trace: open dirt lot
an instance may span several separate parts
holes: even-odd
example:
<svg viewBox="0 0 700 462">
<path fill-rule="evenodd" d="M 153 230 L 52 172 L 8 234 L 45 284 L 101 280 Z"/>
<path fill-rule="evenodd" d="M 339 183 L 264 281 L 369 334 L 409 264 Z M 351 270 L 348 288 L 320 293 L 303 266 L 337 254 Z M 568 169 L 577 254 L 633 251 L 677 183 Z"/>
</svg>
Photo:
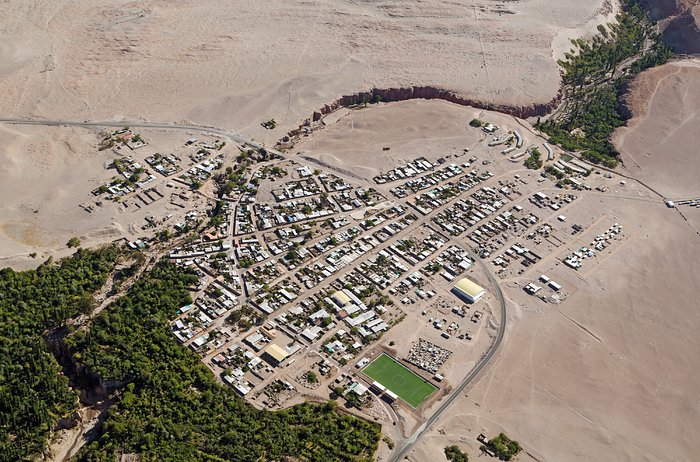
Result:
<svg viewBox="0 0 700 462">
<path fill-rule="evenodd" d="M 486 137 L 482 131 L 467 128 L 469 121 L 474 118 L 481 118 L 497 125 L 520 129 L 524 136 L 529 132 L 518 124 L 516 119 L 507 115 L 458 105 L 438 100 L 412 100 L 363 109 L 345 115 L 312 136 L 301 140 L 292 151 L 300 155 L 351 172 L 358 177 L 369 178 L 423 156 L 432 162 L 441 157 L 450 156 L 450 162 L 465 162 L 472 154 L 465 154 L 464 148 L 471 149 Z M 527 141 L 535 141 L 533 136 Z"/>
<path fill-rule="evenodd" d="M 99 178 L 109 178 L 103 164 L 109 160 L 108 154 L 95 154 L 95 135 L 89 131 L 64 128 L 23 127 L 1 126 L 0 131 L 0 141 L 3 147 L 0 151 L 0 195 L 2 199 L 0 225 L 0 253 L 2 266 L 17 263 L 16 256 L 24 260 L 26 265 L 37 264 L 50 254 L 42 252 L 65 247 L 66 242 L 71 236 L 99 235 L 110 240 L 120 235 L 120 226 L 112 222 L 117 208 L 109 205 L 109 210 L 87 217 L 87 213 L 80 209 L 79 205 L 99 183 Z M 39 252 L 36 261 L 29 260 L 26 255 L 32 252 Z"/>
<path fill-rule="evenodd" d="M 214 123 L 273 141 L 316 109 L 342 95 L 372 88 L 433 85 L 453 90 L 472 99 L 522 106 L 551 100 L 557 92 L 560 76 L 554 60 L 571 47 L 568 39 L 593 32 L 597 24 L 613 19 L 610 0 L 565 0 L 554 3 L 541 0 L 506 2 L 476 0 L 409 2 L 394 0 L 349 2 L 345 0 L 292 2 L 288 0 L 219 2 L 214 0 L 152 1 L 117 0 L 80 2 L 35 0 L 30 2 L 14 0 L 3 3 L 4 26 L 0 31 L 0 106 L 4 115 L 97 119 L 140 116 L 167 121 L 187 119 L 202 123 Z M 260 122 L 275 117 L 279 128 L 270 132 L 260 128 Z"/>
</svg>

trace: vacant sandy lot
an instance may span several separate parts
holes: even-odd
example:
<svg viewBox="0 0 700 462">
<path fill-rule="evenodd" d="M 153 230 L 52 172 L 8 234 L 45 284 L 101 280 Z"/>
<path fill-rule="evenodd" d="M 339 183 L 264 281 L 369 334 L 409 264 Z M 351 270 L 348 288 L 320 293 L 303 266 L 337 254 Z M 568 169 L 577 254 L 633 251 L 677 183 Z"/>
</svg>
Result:
<svg viewBox="0 0 700 462">
<path fill-rule="evenodd" d="M 617 130 L 615 144 L 622 153 L 626 169 L 658 190 L 662 194 L 672 199 L 700 198 L 700 176 L 698 168 L 698 146 L 700 135 L 700 60 L 684 60 L 649 70 L 635 80 L 629 99 L 633 115 L 627 126 Z"/>
<path fill-rule="evenodd" d="M 2 115 L 89 119 L 146 117 L 166 121 L 187 119 L 202 123 L 213 123 L 274 140 L 323 105 L 342 95 L 370 88 L 427 85 L 442 86 L 478 100 L 518 105 L 549 101 L 557 93 L 559 77 L 554 58 L 570 48 L 568 38 L 588 33 L 599 23 L 612 19 L 609 0 L 564 0 L 554 3 L 542 0 L 507 2 L 475 0 L 408 2 L 397 0 L 367 1 L 329 0 L 290 1 L 286 0 L 220 2 L 212 0 L 150 1 L 120 0 L 74 2 L 65 0 L 13 0 L 3 3 L 3 25 L 0 34 L 0 106 Z M 259 122 L 274 117 L 281 125 L 272 133 L 260 129 Z"/>
<path fill-rule="evenodd" d="M 432 161 L 447 154 L 462 155 L 463 149 L 472 145 L 484 136 L 481 132 L 467 129 L 468 122 L 483 112 L 476 109 L 462 107 L 442 101 L 415 100 L 395 103 L 353 111 L 341 110 L 344 116 L 311 137 L 305 138 L 294 147 L 293 152 L 350 171 L 359 176 L 369 178 L 423 156 Z"/>
<path fill-rule="evenodd" d="M 106 205 L 109 210 L 89 216 L 78 205 L 90 195 L 90 191 L 100 184 L 99 180 L 109 178 L 103 164 L 111 159 L 107 153 L 97 154 L 95 147 L 95 134 L 81 129 L 61 128 L 0 126 L 0 178 L 0 195 L 3 199 L 0 208 L 0 266 L 17 263 L 17 256 L 26 261 L 22 266 L 32 263 L 26 256 L 33 251 L 39 254 L 33 263 L 38 264 L 49 255 L 45 250 L 65 248 L 66 240 L 73 236 L 85 236 L 89 234 L 109 239 L 119 236 L 119 226 L 112 223 L 116 213 L 116 206 Z"/>
<path fill-rule="evenodd" d="M 311 136 L 301 140 L 292 151 L 302 157 L 314 159 L 328 165 L 346 170 L 361 178 L 370 178 L 422 156 L 433 162 L 442 157 L 453 163 L 464 163 L 473 155 L 478 155 L 483 159 L 483 146 L 478 143 L 485 138 L 484 132 L 468 127 L 469 122 L 474 118 L 489 122 L 508 130 L 518 129 L 525 139 L 526 146 L 538 140 L 516 118 L 505 114 L 465 107 L 438 100 L 412 100 L 369 107 L 351 111 L 343 109 L 338 111 L 342 116 Z M 501 147 L 492 149 L 497 154 Z M 474 151 L 464 151 L 476 147 Z"/>
</svg>

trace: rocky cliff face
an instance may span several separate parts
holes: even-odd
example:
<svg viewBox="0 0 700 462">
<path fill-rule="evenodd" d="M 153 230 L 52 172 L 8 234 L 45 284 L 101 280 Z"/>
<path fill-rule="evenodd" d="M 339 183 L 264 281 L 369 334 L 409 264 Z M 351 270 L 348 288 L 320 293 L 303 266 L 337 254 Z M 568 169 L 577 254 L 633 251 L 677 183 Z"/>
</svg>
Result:
<svg viewBox="0 0 700 462">
<path fill-rule="evenodd" d="M 295 138 L 309 133 L 319 126 L 315 124 L 326 115 L 342 107 L 350 107 L 367 103 L 404 101 L 414 99 L 438 99 L 461 105 L 505 113 L 521 118 L 544 116 L 556 108 L 561 99 L 561 90 L 549 103 L 524 106 L 497 105 L 463 97 L 452 91 L 429 86 L 414 86 L 405 88 L 374 89 L 350 95 L 345 95 L 317 110 L 296 129 L 291 131 L 277 143 L 277 147 L 287 149 L 293 146 Z"/>
<path fill-rule="evenodd" d="M 519 106 L 499 105 L 473 100 L 463 97 L 452 91 L 429 86 L 414 86 L 405 88 L 374 89 L 356 94 L 343 96 L 332 103 L 324 106 L 313 114 L 312 120 L 317 121 L 324 115 L 334 111 L 340 107 L 348 107 L 354 105 L 379 101 L 384 102 L 392 102 L 416 99 L 438 99 L 461 105 L 502 112 L 523 118 L 545 115 L 556 107 L 560 98 L 560 94 L 545 104 L 536 104 L 528 106 Z"/>
<path fill-rule="evenodd" d="M 641 0 L 641 4 L 649 13 L 652 19 L 659 22 L 665 42 L 678 53 L 685 54 L 700 54 L 700 0 Z"/>
</svg>

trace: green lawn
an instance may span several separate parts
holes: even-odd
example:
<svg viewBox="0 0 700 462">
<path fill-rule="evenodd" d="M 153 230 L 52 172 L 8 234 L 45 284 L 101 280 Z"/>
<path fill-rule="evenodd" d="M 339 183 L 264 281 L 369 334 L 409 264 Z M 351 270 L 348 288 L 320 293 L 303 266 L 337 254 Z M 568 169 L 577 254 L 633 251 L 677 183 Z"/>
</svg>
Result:
<svg viewBox="0 0 700 462">
<path fill-rule="evenodd" d="M 378 382 L 397 395 L 405 402 L 414 408 L 418 406 L 437 389 L 431 384 L 391 358 L 389 355 L 382 354 L 363 369 L 362 372 L 373 380 Z"/>
</svg>

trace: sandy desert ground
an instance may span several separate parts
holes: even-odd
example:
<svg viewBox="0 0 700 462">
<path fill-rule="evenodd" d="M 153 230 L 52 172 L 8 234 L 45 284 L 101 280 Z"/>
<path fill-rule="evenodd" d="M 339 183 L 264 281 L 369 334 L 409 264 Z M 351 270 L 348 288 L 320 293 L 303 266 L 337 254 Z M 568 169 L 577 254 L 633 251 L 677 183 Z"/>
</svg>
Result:
<svg viewBox="0 0 700 462">
<path fill-rule="evenodd" d="M 700 198 L 700 176 L 698 172 L 697 142 L 700 136 L 700 106 L 700 59 L 675 62 L 647 71 L 636 79 L 628 99 L 633 115 L 626 127 L 620 128 L 616 134 L 615 143 L 622 154 L 627 171 L 645 181 L 671 199 Z"/>
<path fill-rule="evenodd" d="M 477 131 L 468 131 L 464 128 L 471 119 L 480 115 L 482 111 L 441 101 L 415 100 L 394 103 L 352 112 L 346 109 L 342 109 L 333 114 L 341 113 L 334 122 L 323 121 L 328 124 L 322 131 L 300 141 L 292 151 L 302 157 L 311 158 L 350 172 L 360 177 L 369 178 L 395 167 L 401 166 L 421 155 L 433 161 L 446 154 L 463 155 L 463 149 L 474 144 L 484 135 Z M 499 119 L 512 120 L 509 116 L 499 115 Z"/>
<path fill-rule="evenodd" d="M 3 4 L 4 19 L 0 31 L 0 115 L 4 117 L 38 117 L 74 120 L 123 120 L 188 121 L 225 127 L 271 144 L 317 109 L 342 95 L 373 88 L 431 85 L 449 89 L 474 100 L 524 106 L 550 101 L 557 93 L 560 78 L 554 59 L 570 48 L 569 38 L 592 33 L 596 25 L 612 18 L 615 7 L 609 0 L 563 1 L 555 5 L 539 0 L 511 2 L 434 0 L 429 2 L 369 1 L 294 2 L 278 0 L 267 2 L 164 1 L 50 2 L 43 0 L 29 2 L 12 0 Z M 91 187 L 104 159 L 96 157 L 87 131 L 4 126 L 0 132 L 3 142 L 0 178 L 5 215 L 0 220 L 0 247 L 5 258 L 37 251 L 57 252 L 73 234 L 123 234 L 110 216 L 90 217 L 91 224 L 78 221 L 70 214 L 70 226 L 60 224 L 67 208 L 78 203 L 67 198 Z M 279 123 L 275 130 L 264 130 L 259 123 L 274 117 Z M 5 264 L 15 264 L 16 258 L 5 259 Z"/>
<path fill-rule="evenodd" d="M 416 461 L 436 459 L 445 446 L 456 443 L 476 457 L 479 453 L 476 437 L 482 432 L 491 435 L 502 431 L 524 444 L 525 450 L 540 461 L 609 460 L 694 461 L 694 434 L 700 427 L 700 403 L 695 395 L 697 377 L 695 352 L 700 346 L 696 333 L 700 320 L 693 301 L 697 299 L 696 277 L 700 252 L 697 234 L 675 213 L 670 214 L 664 205 L 610 197 L 587 205 L 610 213 L 637 233 L 613 257 L 602 263 L 585 281 L 586 286 L 556 308 L 527 296 L 520 288 L 505 289 L 510 299 L 510 325 L 501 355 L 489 373 L 457 403 L 447 417 L 437 422 L 409 459 Z"/>
<path fill-rule="evenodd" d="M 492 2 L 487 0 L 408 2 L 397 1 L 236 1 L 223 4 L 212 0 L 68 2 L 10 0 L 3 4 L 4 17 L 0 31 L 0 115 L 86 120 L 112 119 L 185 120 L 227 127 L 271 143 L 317 108 L 344 94 L 375 87 L 431 85 L 447 88 L 477 100 L 517 105 L 549 101 L 559 89 L 555 59 L 569 48 L 568 38 L 587 34 L 615 12 L 609 0 Z M 559 306 L 546 305 L 507 285 L 510 324 L 499 358 L 480 381 L 429 432 L 410 456 L 411 460 L 441 460 L 444 445 L 458 444 L 480 461 L 475 435 L 505 430 L 538 461 L 599 460 L 693 460 L 700 421 L 700 402 L 696 396 L 699 313 L 695 310 L 700 257 L 697 231 L 651 194 L 593 194 L 580 206 L 593 213 L 605 213 L 624 223 L 634 235 L 580 282 L 583 287 Z M 81 221 L 77 204 L 102 179 L 108 156 L 95 153 L 95 132 L 80 129 L 1 126 L 0 131 L 0 266 L 32 264 L 25 255 L 38 250 L 41 257 L 65 250 L 65 240 L 74 235 L 87 236 L 86 243 L 121 236 L 126 231 L 115 206 Z M 696 157 L 700 66 L 694 60 L 653 69 L 639 78 L 631 104 L 636 117 L 615 136 L 629 174 L 638 177 L 669 198 L 700 197 L 700 187 Z M 458 153 L 474 132 L 467 133 L 463 126 L 480 111 L 436 102 L 416 101 L 358 111 L 296 147 L 313 157 L 365 177 L 419 154 Z M 264 131 L 259 122 L 273 117 L 280 123 L 277 129 Z M 689 224 L 700 225 L 697 211 Z"/>
<path fill-rule="evenodd" d="M 613 4 L 610 0 L 560 1 L 529 0 L 510 2 L 479 0 L 408 2 L 394 0 L 349 2 L 345 0 L 292 2 L 288 0 L 219 2 L 215 1 L 113 0 L 94 2 L 12 0 L 3 4 L 3 26 L 0 30 L 0 110 L 5 116 L 39 116 L 84 119 L 107 119 L 138 116 L 167 121 L 187 119 L 202 123 L 212 123 L 275 139 L 289 127 L 295 127 L 314 110 L 342 95 L 372 88 L 433 85 L 453 90 L 472 99 L 516 105 L 550 101 L 558 91 L 559 73 L 554 59 L 570 48 L 569 38 L 593 32 L 598 23 L 613 19 Z M 263 132 L 258 123 L 273 117 L 281 124 L 276 133 Z"/>
<path fill-rule="evenodd" d="M 98 155 L 95 146 L 95 134 L 81 129 L 32 127 L 0 126 L 0 177 L 0 196 L 2 200 L 0 207 L 0 265 L 5 266 L 9 264 L 16 266 L 19 260 L 24 260 L 20 267 L 35 265 L 42 261 L 49 255 L 45 250 L 65 248 L 66 240 L 72 236 L 89 235 L 100 236 L 109 240 L 120 236 L 119 226 L 113 226 L 110 212 L 100 217 L 95 215 L 87 217 L 85 212 L 79 209 L 82 199 L 90 194 L 90 190 L 98 186 L 98 178 L 110 178 L 104 168 L 104 163 L 110 160 L 107 154 Z M 40 253 L 35 260 L 28 259 L 27 255 L 33 252 Z"/>
</svg>

